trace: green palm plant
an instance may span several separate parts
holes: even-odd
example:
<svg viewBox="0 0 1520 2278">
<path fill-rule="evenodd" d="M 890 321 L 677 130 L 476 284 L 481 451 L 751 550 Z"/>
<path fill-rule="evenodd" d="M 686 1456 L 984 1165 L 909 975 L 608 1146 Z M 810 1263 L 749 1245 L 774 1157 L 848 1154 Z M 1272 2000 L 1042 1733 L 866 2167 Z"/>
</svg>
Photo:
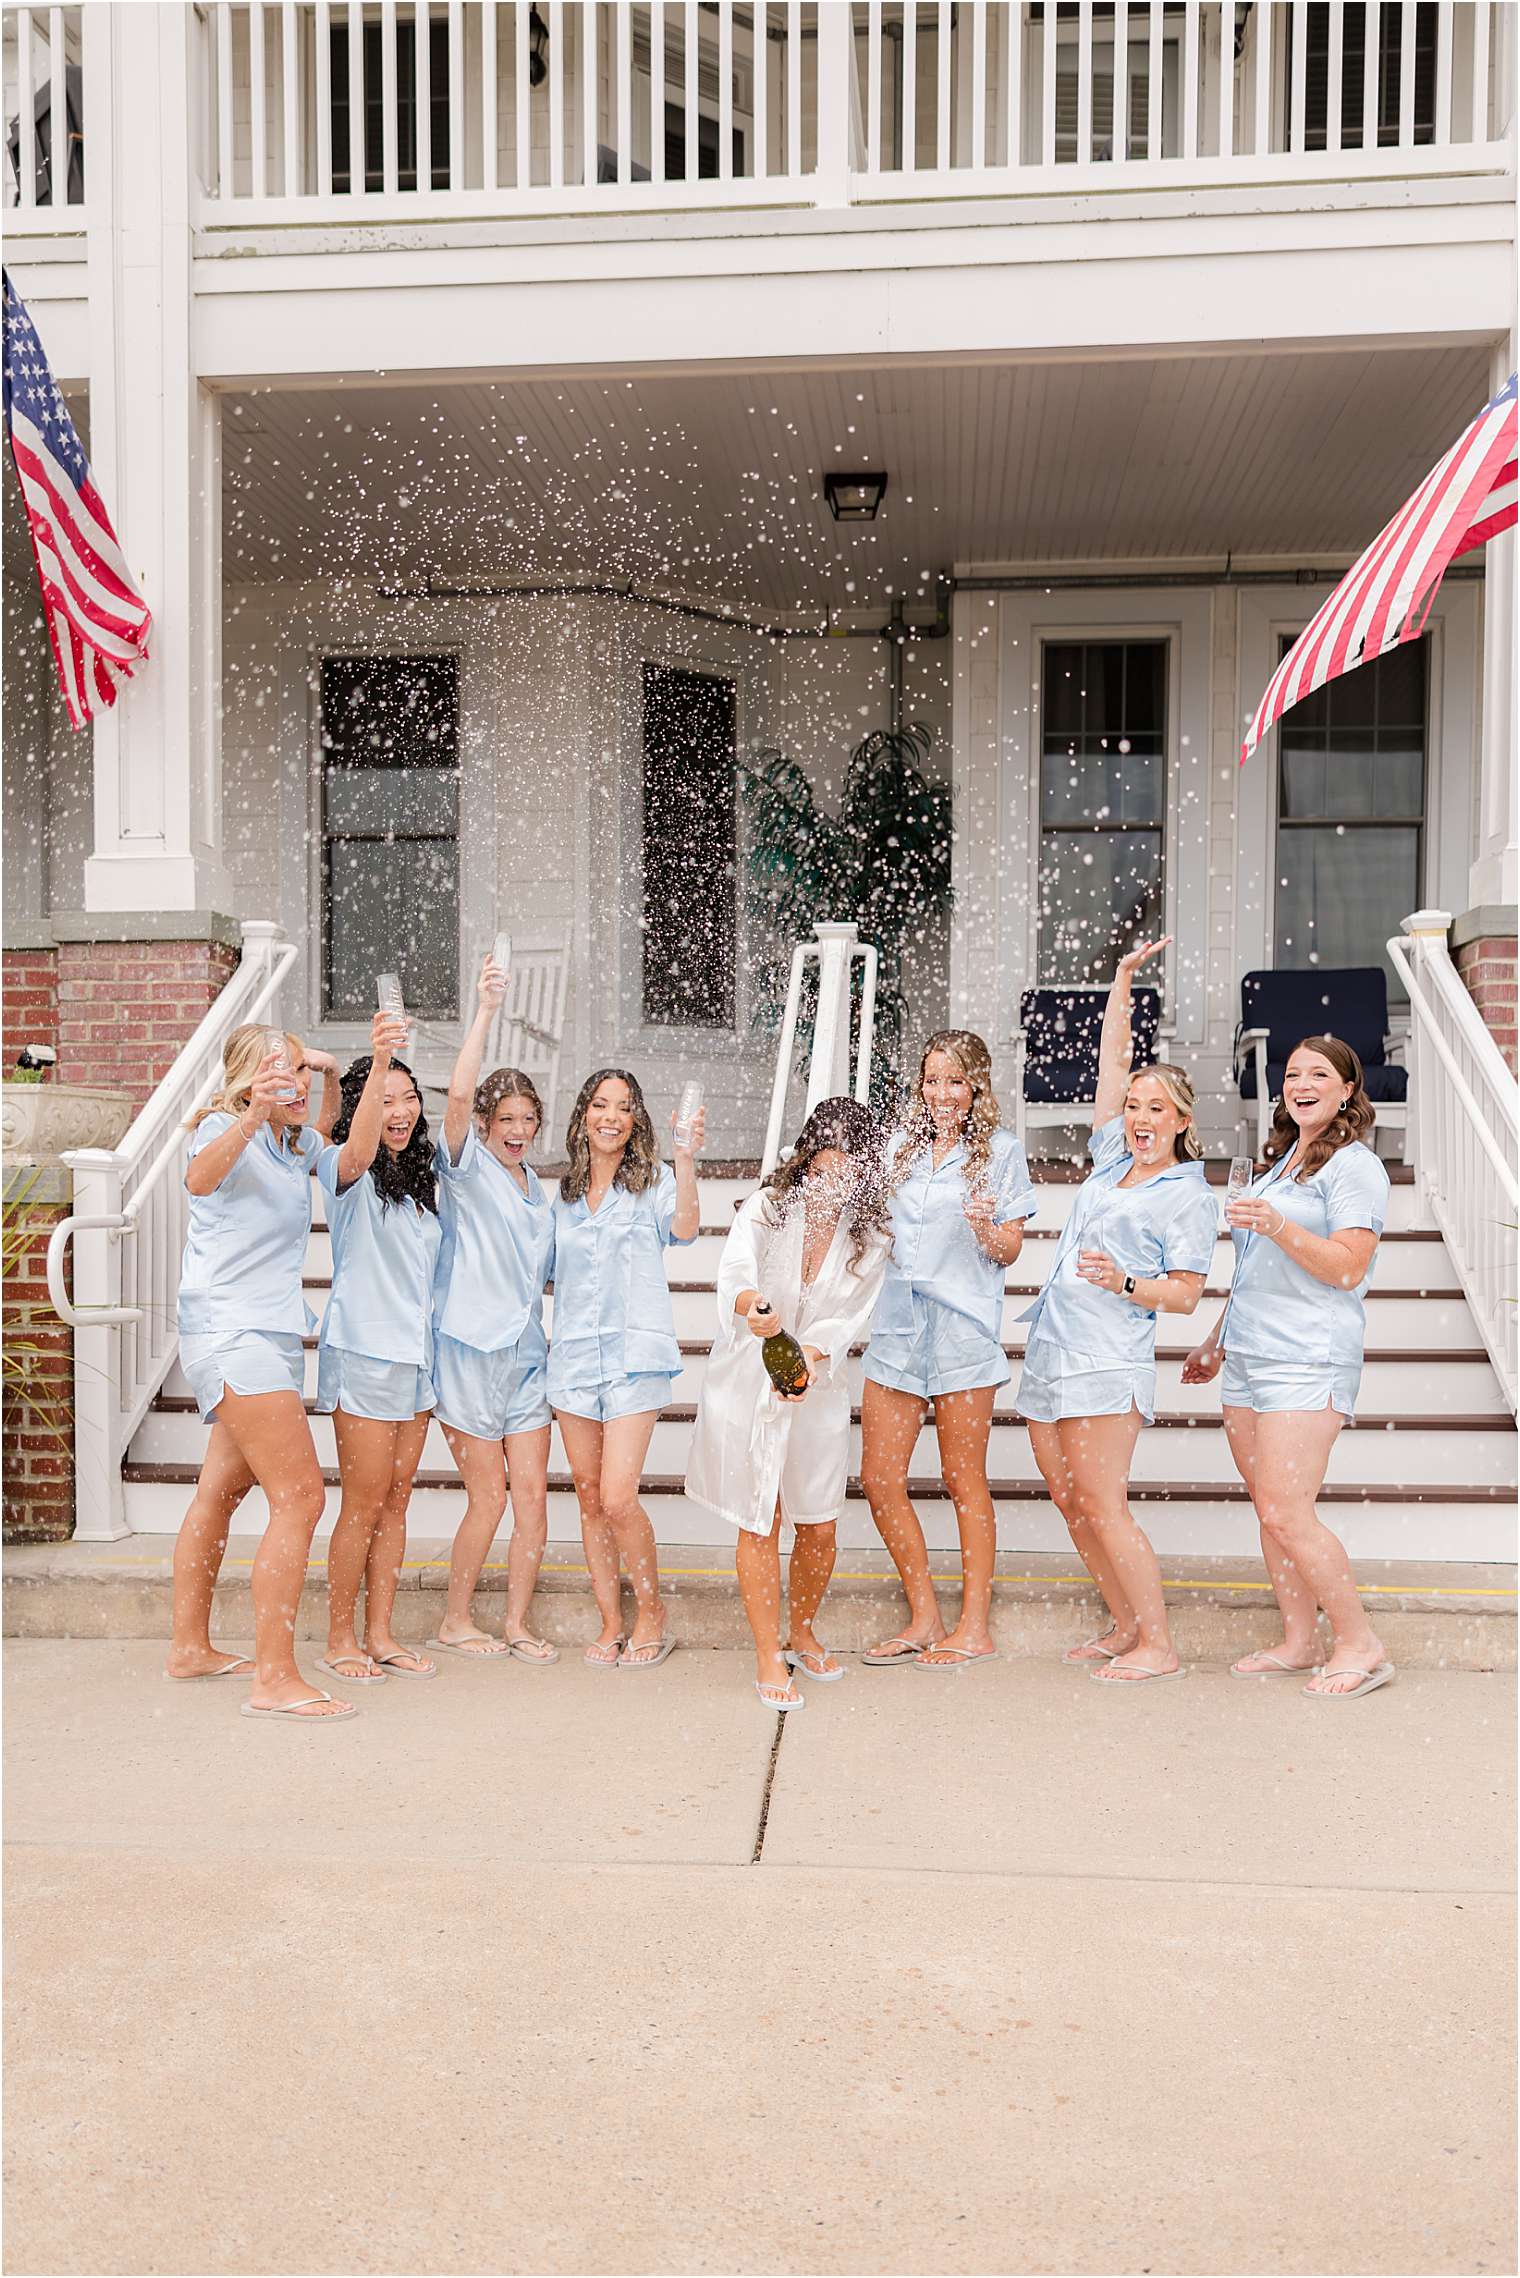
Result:
<svg viewBox="0 0 1520 2278">
<path fill-rule="evenodd" d="M 747 804 L 747 901 L 751 918 L 788 945 L 809 937 L 818 920 L 853 921 L 879 954 L 872 1097 L 883 1113 L 895 1110 L 901 1086 L 907 1003 L 904 982 L 905 951 L 952 906 L 952 802 L 950 788 L 924 774 L 933 739 L 927 727 L 915 722 L 900 730 L 879 730 L 866 737 L 850 756 L 838 815 L 823 811 L 801 766 L 778 749 L 764 750 L 739 767 Z M 781 958 L 762 966 L 756 1006 L 757 1024 L 772 1031 L 780 1020 L 787 967 Z M 813 1005 L 805 999 L 801 1021 L 810 1029 Z"/>
<path fill-rule="evenodd" d="M 21 1410 L 27 1426 L 49 1433 L 63 1447 L 68 1444 L 66 1435 L 45 1399 L 36 1391 L 38 1368 L 57 1348 L 41 1340 L 39 1329 L 61 1327 L 51 1305 L 14 1302 L 14 1287 L 27 1266 L 36 1231 L 33 1197 L 39 1174 L 35 1172 L 6 1197 L 0 1215 L 0 1309 L 3 1313 L 4 1337 L 0 1355 L 0 1391 L 8 1420 Z"/>
</svg>

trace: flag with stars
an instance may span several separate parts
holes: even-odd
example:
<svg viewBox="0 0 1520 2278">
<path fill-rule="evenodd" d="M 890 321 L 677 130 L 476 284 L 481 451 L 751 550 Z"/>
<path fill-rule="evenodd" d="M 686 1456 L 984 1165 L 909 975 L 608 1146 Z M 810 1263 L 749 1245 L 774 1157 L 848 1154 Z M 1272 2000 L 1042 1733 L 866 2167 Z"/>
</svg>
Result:
<svg viewBox="0 0 1520 2278">
<path fill-rule="evenodd" d="M 145 664 L 152 617 L 132 578 L 107 512 L 92 482 L 88 462 L 33 325 L 7 274 L 3 281 L 3 388 L 5 425 L 19 479 L 40 582 L 44 611 L 64 700 L 75 730 L 115 702 L 121 687 Z"/>
</svg>

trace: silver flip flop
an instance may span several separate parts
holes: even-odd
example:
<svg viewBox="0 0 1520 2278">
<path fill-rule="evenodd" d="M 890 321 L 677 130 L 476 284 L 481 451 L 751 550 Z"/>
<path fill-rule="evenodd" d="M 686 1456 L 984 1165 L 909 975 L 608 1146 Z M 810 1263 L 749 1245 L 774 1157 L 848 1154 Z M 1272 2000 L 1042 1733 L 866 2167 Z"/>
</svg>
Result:
<svg viewBox="0 0 1520 2278">
<path fill-rule="evenodd" d="M 385 1673 L 376 1667 L 371 1667 L 361 1671 L 350 1670 L 323 1656 L 317 1660 L 317 1666 L 337 1681 L 349 1684 L 366 1685 L 386 1682 Z M 352 1659 L 372 1663 L 374 1658 L 366 1653 L 340 1656 L 340 1662 Z"/>
<path fill-rule="evenodd" d="M 393 1655 L 370 1655 L 381 1670 L 400 1679 L 423 1680 L 435 1678 L 437 1674 L 436 1666 L 431 1664 L 415 1670 L 398 1666 L 401 1654 Z M 406 1657 L 421 1659 L 422 1655 L 408 1653 Z"/>
<path fill-rule="evenodd" d="M 814 1669 L 804 1654 L 787 1646 L 784 1650 L 783 1657 L 789 1666 L 814 1682 L 829 1683 L 842 1680 L 848 1673 L 843 1665 L 830 1669 Z"/>
<path fill-rule="evenodd" d="M 1133 1686 L 1140 1686 L 1151 1682 L 1178 1680 L 1186 1676 L 1187 1670 L 1183 1666 L 1171 1671 L 1137 1670 L 1134 1675 L 1116 1675 L 1111 1664 L 1102 1668 L 1089 1671 L 1089 1680 L 1118 1690 Z"/>
<path fill-rule="evenodd" d="M 665 1661 L 676 1648 L 678 1640 L 667 1633 L 663 1634 L 656 1649 L 651 1654 L 648 1647 L 634 1648 L 630 1645 L 625 1647 L 616 1665 L 620 1669 L 641 1671 L 655 1668 Z M 629 1658 L 634 1651 L 649 1657 L 636 1660 Z"/>
<path fill-rule="evenodd" d="M 236 1655 L 228 1664 L 217 1670 L 198 1672 L 186 1677 L 176 1677 L 167 1671 L 163 1672 L 166 1681 L 179 1684 L 240 1676 L 250 1677 L 254 1674 L 255 1664 L 251 1657 Z"/>
<path fill-rule="evenodd" d="M 345 1720 L 360 1714 L 355 1703 L 333 1703 L 333 1696 L 320 1688 L 315 1688 L 315 1699 L 334 1704 L 334 1713 L 330 1716 L 312 1716 L 304 1712 L 312 1706 L 311 1700 L 284 1705 L 258 1706 L 249 1702 L 241 1702 L 239 1713 L 245 1717 L 269 1720 L 282 1719 L 314 1725 Z"/>
<path fill-rule="evenodd" d="M 1301 1688 L 1306 1696 L 1319 1700 L 1339 1701 L 1356 1699 L 1393 1681 L 1396 1674 L 1395 1665 L 1390 1661 L 1382 1661 L 1369 1670 L 1361 1671 L 1347 1670 L 1333 1673 L 1339 1675 L 1358 1675 L 1360 1682 L 1345 1692 L 1326 1692 L 1311 1685 Z M 1326 1668 L 1316 1672 L 1323 1677 L 1332 1673 Z"/>
<path fill-rule="evenodd" d="M 509 1650 L 503 1641 L 486 1638 L 472 1642 L 448 1642 L 434 1635 L 425 1641 L 428 1647 L 438 1651 L 455 1653 L 472 1660 L 506 1657 Z"/>
<path fill-rule="evenodd" d="M 763 1706 L 780 1713 L 785 1713 L 804 1708 L 806 1704 L 805 1696 L 799 1692 L 795 1697 L 774 1699 L 768 1697 L 766 1688 L 761 1681 L 755 1680 L 755 1691 Z"/>
</svg>

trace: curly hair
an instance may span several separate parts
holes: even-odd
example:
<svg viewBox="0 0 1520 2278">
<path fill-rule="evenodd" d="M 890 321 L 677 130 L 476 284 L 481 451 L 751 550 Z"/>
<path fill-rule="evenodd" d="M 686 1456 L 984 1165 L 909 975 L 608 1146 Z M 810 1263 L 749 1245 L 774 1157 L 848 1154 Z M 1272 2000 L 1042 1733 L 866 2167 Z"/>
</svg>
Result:
<svg viewBox="0 0 1520 2278">
<path fill-rule="evenodd" d="M 1296 1178 L 1312 1177 L 1340 1149 L 1364 1138 L 1375 1127 L 1375 1110 L 1365 1090 L 1362 1063 L 1352 1047 L 1329 1034 L 1302 1038 L 1289 1055 L 1289 1062 L 1298 1051 L 1311 1051 L 1325 1058 L 1350 1089 L 1347 1101 L 1324 1132 L 1306 1145 Z M 1274 1104 L 1272 1123 L 1262 1152 L 1267 1166 L 1290 1154 L 1299 1141 L 1299 1129 L 1280 1095 Z"/>
<path fill-rule="evenodd" d="M 502 1067 L 494 1070 L 481 1081 L 474 1096 L 473 1113 L 488 1134 L 498 1108 L 506 1098 L 524 1098 L 533 1109 L 538 1127 L 535 1138 L 543 1131 L 544 1111 L 541 1098 L 531 1077 L 518 1068 Z"/>
<path fill-rule="evenodd" d="M 593 1073 L 581 1086 L 567 1125 L 565 1147 L 568 1167 L 559 1187 L 562 1198 L 572 1202 L 583 1198 L 590 1184 L 591 1156 L 586 1124 L 589 1105 L 602 1083 L 615 1080 L 626 1086 L 633 1108 L 633 1126 L 612 1183 L 634 1194 L 647 1191 L 658 1183 L 661 1166 L 653 1125 L 638 1080 L 626 1069 L 608 1066 Z"/>
<path fill-rule="evenodd" d="M 862 1166 L 860 1178 L 845 1209 L 851 1240 L 849 1267 L 858 1274 L 874 1234 L 890 1240 L 891 1225 L 883 1151 L 883 1136 L 878 1123 L 866 1108 L 849 1097 L 837 1096 L 821 1101 L 806 1121 L 788 1158 L 774 1169 L 761 1187 L 767 1223 L 780 1225 L 802 1199 L 805 1182 L 820 1152 L 837 1150 Z"/>
<path fill-rule="evenodd" d="M 385 1210 L 408 1200 L 437 1214 L 437 1202 L 434 1151 L 424 1111 L 419 1113 L 417 1123 L 405 1148 L 396 1153 L 381 1142 L 369 1170 Z M 341 1105 L 332 1131 L 332 1143 L 341 1147 L 351 1131 L 352 1121 L 373 1064 L 372 1054 L 358 1057 L 341 1076 Z M 405 1076 L 412 1084 L 421 1108 L 421 1095 L 411 1068 L 398 1059 L 391 1059 L 389 1072 Z"/>
<path fill-rule="evenodd" d="M 1176 1135 L 1173 1148 L 1177 1162 L 1202 1161 L 1204 1152 L 1196 1131 L 1196 1094 L 1191 1080 L 1183 1069 L 1172 1063 L 1154 1062 L 1133 1069 L 1129 1080 L 1130 1084 L 1143 1078 L 1155 1078 L 1160 1084 L 1172 1107 L 1190 1120 Z"/>
<path fill-rule="evenodd" d="M 961 1131 L 967 1151 L 965 1183 L 969 1191 L 983 1185 L 988 1178 L 992 1134 L 1000 1127 L 1001 1113 L 992 1088 L 992 1063 L 988 1046 L 981 1036 L 965 1029 L 949 1029 L 933 1033 L 926 1041 L 901 1125 L 906 1141 L 897 1154 L 890 1179 L 893 1191 L 905 1181 L 917 1156 L 934 1141 L 935 1125 L 922 1091 L 929 1057 L 938 1052 L 951 1058 L 971 1088 L 973 1097 Z"/>
</svg>

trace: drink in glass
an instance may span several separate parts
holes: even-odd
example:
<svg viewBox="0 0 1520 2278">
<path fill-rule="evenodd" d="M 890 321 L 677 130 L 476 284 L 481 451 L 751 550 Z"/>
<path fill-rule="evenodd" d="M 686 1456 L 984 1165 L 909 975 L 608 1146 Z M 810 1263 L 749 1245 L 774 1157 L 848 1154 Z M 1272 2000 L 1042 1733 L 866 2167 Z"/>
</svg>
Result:
<svg viewBox="0 0 1520 2278">
<path fill-rule="evenodd" d="M 499 967 L 504 985 L 510 974 L 512 945 L 511 932 L 499 931 L 494 936 L 490 952 L 491 960 Z"/>
<path fill-rule="evenodd" d="M 270 1026 L 264 1032 L 264 1051 L 266 1056 L 277 1055 L 277 1073 L 281 1079 L 281 1087 L 276 1095 L 280 1104 L 289 1106 L 299 1098 L 299 1089 L 295 1082 L 288 1040 L 285 1032 L 280 1028 Z"/>
<path fill-rule="evenodd" d="M 694 1122 L 703 1105 L 703 1087 L 700 1081 L 690 1080 L 683 1085 L 678 1105 L 674 1131 L 675 1142 L 678 1147 L 690 1148 Z"/>
</svg>

